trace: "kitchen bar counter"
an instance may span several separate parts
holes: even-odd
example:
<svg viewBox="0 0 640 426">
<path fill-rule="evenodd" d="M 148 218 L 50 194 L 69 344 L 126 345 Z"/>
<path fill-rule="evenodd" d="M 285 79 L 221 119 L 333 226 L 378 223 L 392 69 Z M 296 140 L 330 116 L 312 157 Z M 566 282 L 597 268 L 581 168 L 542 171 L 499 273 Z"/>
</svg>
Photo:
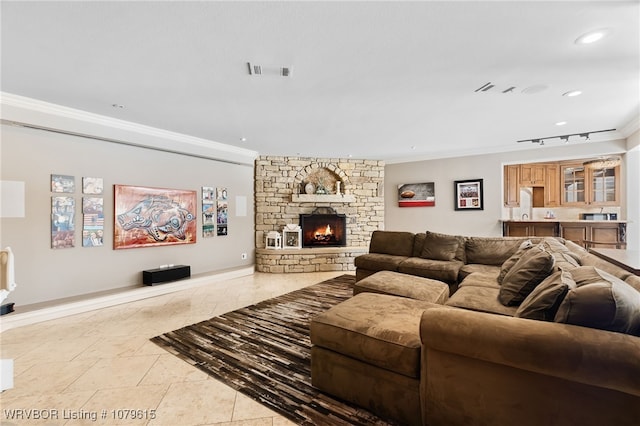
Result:
<svg viewBox="0 0 640 426">
<path fill-rule="evenodd" d="M 565 238 L 581 245 L 586 248 L 593 247 L 620 248 L 626 243 L 626 221 L 622 220 L 575 220 L 553 219 L 531 220 L 514 220 L 500 219 L 503 230 L 503 236 L 527 237 L 532 236 L 544 237 L 548 236 Z"/>
<path fill-rule="evenodd" d="M 628 222 L 625 220 L 585 220 L 577 219 L 573 220 L 561 219 L 554 218 L 552 219 L 499 219 L 499 222 L 506 223 L 504 222 L 523 223 L 533 223 L 531 222 L 540 223 L 554 223 L 552 222 L 561 223 L 559 222 L 566 223 L 622 223 L 626 224 Z"/>
</svg>

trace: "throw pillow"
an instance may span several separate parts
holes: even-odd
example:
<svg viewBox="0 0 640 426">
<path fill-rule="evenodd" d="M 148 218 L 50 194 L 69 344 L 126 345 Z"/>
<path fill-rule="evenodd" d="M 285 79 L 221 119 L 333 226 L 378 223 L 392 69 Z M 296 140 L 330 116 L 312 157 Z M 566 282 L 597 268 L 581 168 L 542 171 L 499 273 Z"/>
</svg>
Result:
<svg viewBox="0 0 640 426">
<path fill-rule="evenodd" d="M 554 321 L 559 322 L 640 336 L 640 293 L 624 281 L 610 274 L 591 266 L 583 266 L 570 271 L 576 283 L 576 288 L 569 291 L 557 311 Z"/>
<path fill-rule="evenodd" d="M 533 247 L 531 240 L 525 240 L 520 246 L 516 252 L 508 259 L 503 263 L 501 267 L 500 272 L 497 279 L 499 284 L 501 284 L 505 276 L 509 271 L 517 262 L 521 258 L 525 251 Z"/>
<path fill-rule="evenodd" d="M 551 274 L 554 266 L 554 257 L 540 245 L 526 251 L 505 276 L 500 287 L 498 298 L 501 303 L 506 306 L 518 306 L 533 290 L 540 283 Z"/>
<path fill-rule="evenodd" d="M 559 270 L 543 280 L 524 300 L 516 312 L 515 316 L 518 317 L 546 321 L 553 321 L 559 307 L 569 290 L 575 288 L 576 284 L 569 272 L 561 270 Z"/>
<path fill-rule="evenodd" d="M 459 245 L 458 239 L 454 236 L 434 233 L 427 231 L 421 256 L 423 258 L 438 260 L 450 261 L 454 259 Z"/>
</svg>

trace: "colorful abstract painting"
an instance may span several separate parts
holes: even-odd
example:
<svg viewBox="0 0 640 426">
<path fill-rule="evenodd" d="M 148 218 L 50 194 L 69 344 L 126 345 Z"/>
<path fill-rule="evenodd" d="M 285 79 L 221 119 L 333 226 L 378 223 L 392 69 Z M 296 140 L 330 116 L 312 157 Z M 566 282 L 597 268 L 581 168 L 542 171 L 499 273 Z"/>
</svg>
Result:
<svg viewBox="0 0 640 426">
<path fill-rule="evenodd" d="M 103 194 L 103 178 L 93 177 L 82 177 L 83 185 L 83 194 Z"/>
<path fill-rule="evenodd" d="M 75 246 L 75 201 L 73 197 L 62 197 L 52 196 L 51 213 L 51 248 L 56 249 L 71 248 Z"/>
<path fill-rule="evenodd" d="M 124 185 L 114 185 L 114 249 L 120 249 L 196 243 L 197 223 L 196 217 L 197 203 L 196 191 L 132 186 Z"/>
<path fill-rule="evenodd" d="M 217 235 L 220 236 L 228 235 L 228 203 L 227 188 L 217 188 Z"/>
<path fill-rule="evenodd" d="M 202 235 L 206 238 L 215 236 L 215 221 L 216 215 L 215 200 L 216 192 L 214 187 L 202 187 Z"/>
<path fill-rule="evenodd" d="M 51 174 L 51 192 L 60 193 L 75 193 L 75 176 Z"/>
<path fill-rule="evenodd" d="M 83 197 L 83 214 L 82 245 L 84 247 L 91 247 L 102 246 L 104 242 L 104 225 L 103 198 L 99 197 Z"/>
</svg>

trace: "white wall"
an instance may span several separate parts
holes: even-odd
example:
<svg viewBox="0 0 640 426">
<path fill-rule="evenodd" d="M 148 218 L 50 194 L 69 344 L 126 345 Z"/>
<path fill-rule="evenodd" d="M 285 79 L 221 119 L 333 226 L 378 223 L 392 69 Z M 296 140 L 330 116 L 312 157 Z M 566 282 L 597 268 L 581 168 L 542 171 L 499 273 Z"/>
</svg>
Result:
<svg viewBox="0 0 640 426">
<path fill-rule="evenodd" d="M 7 217 L 0 219 L 0 246 L 11 246 L 15 255 L 15 275 L 18 287 L 6 300 L 19 306 L 126 287 L 142 285 L 142 270 L 156 267 L 163 264 L 185 264 L 191 266 L 192 275 L 251 265 L 254 261 L 253 168 L 252 164 L 236 164 L 115 143 L 21 127 L 1 125 L 1 180 L 25 182 L 25 217 Z M 201 186 L 227 187 L 229 196 L 229 236 L 201 238 L 201 206 L 198 202 L 198 235 L 196 244 L 120 250 L 113 250 L 113 184 L 124 184 L 200 191 Z M 76 248 L 54 250 L 50 248 L 51 220 L 51 201 L 50 174 L 75 175 L 77 189 L 73 195 L 76 201 Z M 101 247 L 82 247 L 81 180 L 83 176 L 102 177 L 104 181 L 105 245 Z M 242 196 L 246 202 L 246 215 L 236 216 L 236 196 Z M 240 253 L 248 253 L 248 259 L 242 261 Z"/>
<path fill-rule="evenodd" d="M 629 221 L 627 228 L 627 239 L 628 243 L 627 248 L 630 250 L 640 250 L 640 155 L 640 131 L 637 131 L 627 139 L 627 173 L 626 178 L 628 191 L 627 192 L 627 217 Z"/>
<path fill-rule="evenodd" d="M 409 163 L 387 164 L 385 171 L 385 229 L 418 232 L 430 231 L 473 236 L 499 236 L 503 234 L 499 219 L 503 218 L 503 181 L 502 172 L 504 164 L 566 160 L 574 158 L 585 158 L 608 154 L 626 152 L 626 141 L 621 139 L 613 141 L 554 147 L 546 146 L 528 150 L 486 155 L 428 160 Z M 454 211 L 454 180 L 483 179 L 484 187 L 484 211 Z M 415 183 L 435 182 L 436 207 L 399 208 L 397 198 L 397 188 L 399 184 Z M 623 180 L 621 189 L 624 193 L 627 184 Z M 623 220 L 626 209 L 622 208 Z M 622 169 L 626 168 L 625 161 Z"/>
</svg>

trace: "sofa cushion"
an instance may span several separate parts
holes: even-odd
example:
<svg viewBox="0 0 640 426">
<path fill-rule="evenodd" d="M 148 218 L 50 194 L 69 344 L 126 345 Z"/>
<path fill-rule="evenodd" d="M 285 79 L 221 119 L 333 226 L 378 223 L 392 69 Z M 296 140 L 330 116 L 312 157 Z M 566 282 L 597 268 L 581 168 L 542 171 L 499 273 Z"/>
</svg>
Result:
<svg viewBox="0 0 640 426">
<path fill-rule="evenodd" d="M 494 271 L 482 271 L 478 272 L 474 272 L 466 277 L 459 285 L 459 287 L 469 286 L 484 287 L 488 287 L 492 288 L 499 289 L 500 287 L 497 281 L 497 273 Z"/>
<path fill-rule="evenodd" d="M 361 254 L 354 259 L 354 265 L 358 268 L 374 271 L 380 271 L 384 270 L 397 271 L 400 264 L 403 261 L 408 258 L 405 256 L 398 256 L 386 254 L 374 253 Z"/>
<path fill-rule="evenodd" d="M 397 231 L 383 231 L 377 230 L 372 233 L 369 250 L 370 253 L 376 253 L 403 256 L 407 257 L 412 255 L 414 237 L 414 233 Z"/>
<path fill-rule="evenodd" d="M 501 266 L 506 260 L 514 254 L 525 239 L 512 237 L 468 237 L 466 243 L 466 263 L 472 263 Z"/>
<path fill-rule="evenodd" d="M 580 262 L 581 266 L 591 266 L 611 274 L 620 279 L 624 281 L 631 275 L 633 275 L 632 273 L 609 262 L 591 253 L 585 252 L 580 257 Z"/>
<path fill-rule="evenodd" d="M 416 233 L 414 237 L 414 242 L 413 246 L 412 257 L 420 257 L 423 249 L 424 243 L 426 237 L 426 233 Z"/>
<path fill-rule="evenodd" d="M 534 246 L 533 242 L 530 240 L 526 240 L 521 243 L 517 251 L 502 264 L 501 267 L 500 272 L 497 278 L 498 283 L 502 283 L 504 277 L 509 271 L 518 261 L 526 251 Z"/>
<path fill-rule="evenodd" d="M 423 241 L 430 235 L 437 237 L 451 239 L 455 239 L 458 243 L 458 245 L 454 259 L 467 263 L 466 256 L 466 236 L 452 235 L 439 233 L 427 231 L 423 234 L 416 234 L 419 235 L 423 235 Z M 424 246 L 424 241 L 422 247 L 418 255 L 413 255 L 418 257 L 422 256 L 422 249 Z"/>
<path fill-rule="evenodd" d="M 569 290 L 575 288 L 576 284 L 569 272 L 564 270 L 559 270 L 542 281 L 524 300 L 516 312 L 515 316 L 517 317 L 547 321 L 553 321 L 559 307 Z"/>
<path fill-rule="evenodd" d="M 562 302 L 554 319 L 555 322 L 559 322 L 640 336 L 640 293 L 622 280 L 606 272 L 591 266 L 582 266 L 571 271 L 572 276 L 576 283 L 576 288 L 569 291 Z"/>
<path fill-rule="evenodd" d="M 555 268 L 558 269 L 570 270 L 580 266 L 579 260 L 579 256 L 575 254 L 564 244 L 557 239 L 547 237 L 540 243 L 544 248 L 554 256 L 555 262 Z"/>
<path fill-rule="evenodd" d="M 419 333 L 419 325 L 423 311 L 435 307 L 443 307 L 432 303 L 388 295 L 369 293 L 361 293 L 312 318 L 310 324 L 311 343 L 375 366 L 414 378 L 419 378 L 421 345 Z"/>
<path fill-rule="evenodd" d="M 397 272 L 443 281 L 449 283 L 456 283 L 457 281 L 459 269 L 464 264 L 460 261 L 454 260 L 448 261 L 411 257 L 403 260 L 398 266 Z"/>
<path fill-rule="evenodd" d="M 429 259 L 449 261 L 454 259 L 460 243 L 456 237 L 427 231 L 425 240 L 423 245 L 423 249 L 420 257 Z"/>
<path fill-rule="evenodd" d="M 500 303 L 497 298 L 499 290 L 499 287 L 491 287 L 468 285 L 460 287 L 450 298 L 444 305 L 455 307 L 482 312 L 511 316 L 515 314 L 517 307 L 511 306 L 505 306 Z"/>
<path fill-rule="evenodd" d="M 509 271 L 505 276 L 502 282 L 499 293 L 499 301 L 506 306 L 518 306 L 531 292 L 535 287 L 551 274 L 554 266 L 554 259 L 551 253 L 547 252 L 541 245 L 539 245 L 526 251 L 518 261 Z"/>
<path fill-rule="evenodd" d="M 463 282 L 470 275 L 477 272 L 492 275 L 494 280 L 497 286 L 497 278 L 499 274 L 500 270 L 499 266 L 492 265 L 474 264 L 464 264 L 460 269 L 458 277 L 458 281 Z"/>
<path fill-rule="evenodd" d="M 353 290 L 354 295 L 365 292 L 391 295 L 426 301 L 439 304 L 443 304 L 449 298 L 449 286 L 441 281 L 390 271 L 380 271 L 355 283 Z"/>
</svg>

